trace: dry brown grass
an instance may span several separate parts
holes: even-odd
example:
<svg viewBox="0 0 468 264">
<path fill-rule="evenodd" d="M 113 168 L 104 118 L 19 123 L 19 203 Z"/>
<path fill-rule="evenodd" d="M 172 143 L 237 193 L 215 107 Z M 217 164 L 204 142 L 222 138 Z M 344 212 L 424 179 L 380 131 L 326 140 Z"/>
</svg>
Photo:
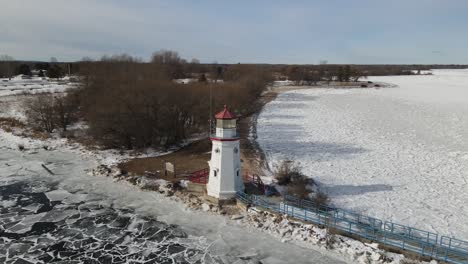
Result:
<svg viewBox="0 0 468 264">
<path fill-rule="evenodd" d="M 50 135 L 48 133 L 41 131 L 35 131 L 37 130 L 33 131 L 29 134 L 28 133 L 28 137 L 39 140 L 44 140 L 48 139 Z"/>
<path fill-rule="evenodd" d="M 8 132 L 11 132 L 13 128 L 24 128 L 25 126 L 25 124 L 17 119 L 4 117 L 0 117 L 0 128 Z"/>
<path fill-rule="evenodd" d="M 166 155 L 156 157 L 144 158 L 138 158 L 119 164 L 119 168 L 133 174 L 141 175 L 148 174 L 149 171 L 153 175 L 158 175 L 157 171 L 161 172 L 159 177 L 163 179 L 164 163 L 169 161 L 175 165 L 177 177 L 181 177 L 186 176 L 192 172 L 203 169 L 208 167 L 207 162 L 210 158 L 211 143 L 209 139 L 205 139 L 194 142 L 180 150 Z M 167 180 L 171 180 L 170 176 Z"/>
</svg>

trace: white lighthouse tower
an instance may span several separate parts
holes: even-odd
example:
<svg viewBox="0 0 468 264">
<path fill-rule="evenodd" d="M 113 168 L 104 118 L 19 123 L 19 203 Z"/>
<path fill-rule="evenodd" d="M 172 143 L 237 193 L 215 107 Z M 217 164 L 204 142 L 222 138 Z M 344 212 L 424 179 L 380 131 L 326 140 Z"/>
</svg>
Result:
<svg viewBox="0 0 468 264">
<path fill-rule="evenodd" d="M 234 198 L 237 191 L 243 191 L 244 187 L 241 170 L 240 153 L 240 139 L 237 131 L 236 120 L 236 116 L 230 112 L 226 106 L 224 106 L 224 110 L 221 112 L 215 115 L 216 121 L 216 133 L 211 136 L 212 146 L 211 160 L 208 163 L 210 168 L 209 179 L 207 186 L 207 195 L 220 199 L 220 200 Z"/>
</svg>

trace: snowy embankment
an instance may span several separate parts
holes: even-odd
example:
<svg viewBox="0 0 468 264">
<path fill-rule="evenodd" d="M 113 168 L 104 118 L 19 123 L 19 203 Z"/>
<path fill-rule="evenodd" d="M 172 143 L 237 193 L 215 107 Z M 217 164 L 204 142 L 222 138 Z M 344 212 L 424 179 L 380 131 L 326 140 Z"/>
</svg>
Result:
<svg viewBox="0 0 468 264">
<path fill-rule="evenodd" d="M 64 140 L 53 139 L 42 141 L 15 136 L 0 129 L 0 158 L 6 166 L 0 167 L 0 184 L 8 193 L 0 196 L 0 210 L 5 213 L 5 217 L 0 217 L 0 243 L 4 247 L 0 252 L 0 260 L 6 255 L 7 264 L 20 258 L 30 261 L 39 257 L 39 263 L 46 263 L 56 253 L 54 244 L 65 242 L 63 250 L 72 255 L 57 256 L 55 260 L 67 260 L 68 257 L 91 260 L 96 259 L 91 253 L 98 251 L 107 258 L 131 260 L 137 258 L 142 262 L 155 256 L 161 259 L 195 260 L 201 259 L 207 263 L 288 263 L 292 261 L 296 263 L 400 263 L 405 256 L 383 251 L 375 243 L 369 244 L 337 235 L 328 235 L 326 230 L 313 225 L 292 221 L 284 216 L 263 212 L 252 208 L 240 215 L 226 216 L 215 207 L 209 206 L 193 195 L 166 197 L 158 192 L 144 191 L 124 181 L 118 181 L 119 175 L 104 177 L 94 177 L 95 166 L 104 162 L 113 163 L 123 157 L 111 152 L 90 152 L 77 145 L 71 145 Z M 57 227 L 55 230 L 39 230 L 38 222 Z M 114 243 L 119 251 L 108 250 L 108 243 Z M 36 201 L 34 197 L 46 194 L 47 200 Z M 2 224 L 10 238 L 2 238 Z M 18 151 L 17 145 L 25 145 L 25 151 Z M 84 238 L 75 237 L 76 232 L 83 232 Z M 85 243 L 90 239 L 97 240 L 91 246 Z M 109 231 L 102 223 L 109 220 Z M 50 201 L 56 205 L 52 208 L 48 205 Z M 178 249 L 165 251 L 165 247 Z M 39 242 L 31 244 L 30 239 Z M 116 156 L 114 162 L 109 157 Z M 21 205 L 16 201 L 21 197 Z M 99 225 L 99 232 L 94 231 Z M 42 168 L 44 163 L 48 170 Z M 49 169 L 54 175 L 49 175 Z"/>
<path fill-rule="evenodd" d="M 257 133 L 259 144 L 266 154 L 270 166 L 283 159 L 300 162 L 304 172 L 314 178 L 329 195 L 335 205 L 365 213 L 375 217 L 462 239 L 468 240 L 468 205 L 468 91 L 468 70 L 433 70 L 434 75 L 420 76 L 404 76 L 370 77 L 368 80 L 396 84 L 395 88 L 333 89 L 320 89 L 300 90 L 283 93 L 274 101 L 266 105 L 258 118 Z"/>
<path fill-rule="evenodd" d="M 305 248 L 273 239 L 267 234 L 254 229 L 247 229 L 242 224 L 223 216 L 199 211 L 188 210 L 184 204 L 155 192 L 147 192 L 124 182 L 114 182 L 111 177 L 94 177 L 85 172 L 95 167 L 101 159 L 99 155 L 109 155 L 109 153 L 98 153 L 92 154 L 58 140 L 41 141 L 22 138 L 0 130 L 0 186 L 12 186 L 0 194 L 0 210 L 5 213 L 0 219 L 0 262 L 12 263 L 16 260 L 24 259 L 23 263 L 48 263 L 52 256 L 61 259 L 83 259 L 94 260 L 101 256 L 111 259 L 138 260 L 134 263 L 142 263 L 150 259 L 182 261 L 208 263 L 285 263 L 292 260 L 296 263 L 341 263 L 337 255 L 324 250 Z M 134 221 L 130 225 L 112 222 L 116 216 Z M 40 229 L 38 225 L 45 222 L 52 229 Z M 26 150 L 21 152 L 15 147 L 19 144 L 24 145 Z M 45 164 L 55 175 L 50 175 L 41 165 Z M 35 197 L 44 197 L 44 193 L 48 197 L 37 201 Z M 90 238 L 95 241 L 91 246 L 87 242 Z M 44 145 L 55 146 L 44 150 Z M 76 232 L 84 234 L 78 237 Z M 19 191 L 17 186 L 25 189 Z M 57 250 L 62 250 L 57 256 Z"/>
</svg>

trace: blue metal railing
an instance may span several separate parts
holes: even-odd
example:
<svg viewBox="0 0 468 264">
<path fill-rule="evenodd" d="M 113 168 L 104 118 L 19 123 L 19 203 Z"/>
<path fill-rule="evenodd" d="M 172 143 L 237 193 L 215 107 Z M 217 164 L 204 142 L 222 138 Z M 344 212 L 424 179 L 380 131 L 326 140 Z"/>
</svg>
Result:
<svg viewBox="0 0 468 264">
<path fill-rule="evenodd" d="M 277 212 L 300 220 L 331 227 L 346 233 L 355 235 L 362 238 L 416 253 L 422 256 L 457 264 L 468 264 L 468 241 L 459 240 L 454 238 L 443 236 L 430 232 L 386 221 L 384 222 L 378 219 L 354 212 L 333 207 L 318 205 L 312 201 L 308 200 L 302 200 L 289 196 L 284 196 L 282 202 L 271 202 L 259 196 L 238 192 L 236 196 L 240 201 Z"/>
</svg>

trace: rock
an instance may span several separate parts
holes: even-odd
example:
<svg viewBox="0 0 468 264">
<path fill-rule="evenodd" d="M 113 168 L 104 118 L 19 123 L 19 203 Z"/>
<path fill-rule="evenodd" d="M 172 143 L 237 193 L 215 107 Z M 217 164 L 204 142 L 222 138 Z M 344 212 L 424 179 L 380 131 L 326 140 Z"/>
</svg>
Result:
<svg viewBox="0 0 468 264">
<path fill-rule="evenodd" d="M 371 255 L 371 259 L 376 262 L 381 259 L 381 255 L 380 254 L 376 252 L 372 252 Z"/>
<path fill-rule="evenodd" d="M 166 183 L 168 184 L 163 184 L 159 185 L 159 193 L 163 194 L 168 197 L 174 195 L 174 190 L 172 188 L 173 185 L 170 183 Z M 155 183 L 156 184 L 160 184 L 160 182 L 156 180 Z"/>
<path fill-rule="evenodd" d="M 128 182 L 134 185 L 136 185 L 138 180 L 138 177 L 128 177 L 127 180 Z"/>
<path fill-rule="evenodd" d="M 114 177 L 118 177 L 122 175 L 122 173 L 120 169 L 121 168 L 116 167 L 118 166 L 113 166 L 110 170 L 110 175 Z"/>
<path fill-rule="evenodd" d="M 95 176 L 109 176 L 109 173 L 112 171 L 105 165 L 99 165 L 98 167 L 92 170 L 92 174 Z"/>
<path fill-rule="evenodd" d="M 242 215 L 233 215 L 232 217 L 231 215 L 231 220 L 239 220 L 245 217 Z"/>
<path fill-rule="evenodd" d="M 209 211 L 210 211 L 211 207 L 211 206 L 205 203 L 204 202 L 201 206 L 202 210 L 206 212 Z"/>
<path fill-rule="evenodd" d="M 194 195 L 191 195 L 189 199 L 190 202 L 193 203 L 200 203 L 200 199 Z"/>
</svg>

